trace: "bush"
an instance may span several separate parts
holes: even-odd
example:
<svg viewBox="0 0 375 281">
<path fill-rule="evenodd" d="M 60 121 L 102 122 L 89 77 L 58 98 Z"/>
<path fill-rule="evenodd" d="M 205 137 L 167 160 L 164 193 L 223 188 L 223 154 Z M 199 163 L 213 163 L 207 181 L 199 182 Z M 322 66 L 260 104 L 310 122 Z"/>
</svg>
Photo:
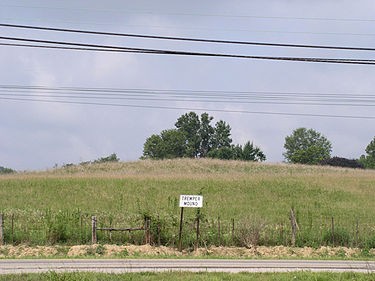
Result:
<svg viewBox="0 0 375 281">
<path fill-rule="evenodd" d="M 357 160 L 353 159 L 349 159 L 338 157 L 334 157 L 321 161 L 320 164 L 322 165 L 326 165 L 340 167 L 353 168 L 357 168 L 364 169 L 364 165 Z"/>
<path fill-rule="evenodd" d="M 261 240 L 261 236 L 264 229 L 266 225 L 264 221 L 258 218 L 249 218 L 242 222 L 236 234 L 236 237 L 240 245 L 241 246 L 245 246 L 243 247 L 250 248 L 254 247 L 256 248 Z"/>
<path fill-rule="evenodd" d="M 327 231 L 323 234 L 322 241 L 324 243 L 327 245 L 338 246 L 349 246 L 350 241 L 350 237 L 349 233 L 345 230 L 340 228 L 338 228 L 333 231 L 333 234 L 331 229 Z"/>
<path fill-rule="evenodd" d="M 370 249 L 375 248 L 375 235 L 372 235 L 374 236 L 368 238 L 365 243 L 365 248 Z"/>
<path fill-rule="evenodd" d="M 0 174 L 8 174 L 15 173 L 15 171 L 13 169 L 7 168 L 0 166 Z"/>
</svg>

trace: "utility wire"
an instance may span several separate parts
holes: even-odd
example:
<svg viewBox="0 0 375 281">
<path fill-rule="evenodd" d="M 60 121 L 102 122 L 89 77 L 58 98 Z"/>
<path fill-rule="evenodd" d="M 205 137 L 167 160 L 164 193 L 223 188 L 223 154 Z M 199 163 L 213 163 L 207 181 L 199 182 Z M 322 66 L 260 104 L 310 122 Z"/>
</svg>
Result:
<svg viewBox="0 0 375 281">
<path fill-rule="evenodd" d="M 361 59 L 333 58 L 305 57 L 287 57 L 265 56 L 256 56 L 232 54 L 216 53 L 193 52 L 157 49 L 139 48 L 93 44 L 89 44 L 70 42 L 57 41 L 34 39 L 1 36 L 0 39 L 3 40 L 18 41 L 36 43 L 59 45 L 64 45 L 62 46 L 39 45 L 31 44 L 16 44 L 0 43 L 0 45 L 18 47 L 41 48 L 62 49 L 69 50 L 90 51 L 113 52 L 141 53 L 150 54 L 177 55 L 188 56 L 211 57 L 233 58 L 244 59 L 269 60 L 284 61 L 294 61 L 307 62 L 324 63 L 347 64 L 370 65 L 375 65 L 375 60 Z"/>
<path fill-rule="evenodd" d="M 201 108 L 183 107 L 162 106 L 148 105 L 123 104 L 107 103 L 92 102 L 72 101 L 63 101 L 51 100 L 37 99 L 15 98 L 10 98 L 0 97 L 0 100 L 19 101 L 39 102 L 68 104 L 87 105 L 105 106 L 118 107 L 139 108 L 154 109 L 179 110 L 206 111 L 217 112 L 231 113 L 254 114 L 268 115 L 287 116 L 300 116 L 311 117 L 334 118 L 357 119 L 366 119 L 371 120 L 375 119 L 375 116 L 344 115 L 324 114 L 297 113 L 279 112 L 256 111 L 240 110 L 214 109 Z"/>
<path fill-rule="evenodd" d="M 139 34 L 121 33 L 93 31 L 73 29 L 57 28 L 36 26 L 26 25 L 22 25 L 8 24 L 0 23 L 0 27 L 5 27 L 26 29 L 39 30 L 49 31 L 64 32 L 84 34 L 99 35 L 114 36 L 151 39 L 181 41 L 212 43 L 226 44 L 247 45 L 259 46 L 278 47 L 298 48 L 321 49 L 341 50 L 360 51 L 375 51 L 375 48 L 363 47 L 340 46 L 318 45 L 296 44 L 275 43 L 265 42 L 238 41 L 232 40 L 205 39 L 201 38 L 177 37 L 168 36 L 148 35 Z"/>
<path fill-rule="evenodd" d="M 173 97 L 184 98 L 188 97 L 203 98 L 238 99 L 273 99 L 277 100 L 282 99 L 300 100 L 307 101 L 331 101 L 350 102 L 354 101 L 369 102 L 375 101 L 375 93 L 330 93 L 308 92 L 291 92 L 269 91 L 239 91 L 217 90 L 197 90 L 165 89 L 121 88 L 98 88 L 76 87 L 58 87 L 36 86 L 12 85 L 0 85 L 0 91 L 10 93 L 65 94 L 80 96 L 128 97 L 130 96 Z"/>
<path fill-rule="evenodd" d="M 52 93 L 48 95 L 46 94 L 2 93 L 0 90 L 0 97 L 12 97 L 35 98 L 66 98 L 76 100 L 82 99 L 83 100 L 116 100 L 139 101 L 173 102 L 209 103 L 254 104 L 286 105 L 322 106 L 368 107 L 375 107 L 375 100 L 370 101 L 368 100 L 354 100 L 343 102 L 332 100 L 319 101 L 313 100 L 287 101 L 290 99 L 271 98 L 273 99 L 255 98 L 248 99 L 220 98 L 194 97 L 176 97 L 170 96 L 166 97 L 150 96 L 142 96 L 136 95 L 124 96 L 90 95 L 58 94 Z"/>
<path fill-rule="evenodd" d="M 371 37 L 375 36 L 375 33 L 366 33 L 344 32 L 327 32 L 303 31 L 279 30 L 255 29 L 233 28 L 214 28 L 208 27 L 186 26 L 178 26 L 179 29 L 188 30 L 214 31 L 221 32 L 235 32 L 258 33 L 264 33 L 287 34 L 297 34 L 301 35 L 305 34 L 318 35 L 341 36 L 352 36 Z M 164 29 L 166 28 L 173 29 L 177 26 L 158 25 L 132 24 L 124 24 L 123 26 L 140 28 L 139 27 L 150 29 Z M 85 24 L 108 25 L 113 25 L 113 23 L 101 23 L 97 21 L 84 21 L 86 22 L 78 21 L 54 20 L 52 21 L 60 23 L 77 24 Z M 2 20 L 11 21 L 18 21 L 18 18 L 12 18 L 6 17 Z M 41 22 L 34 19 L 33 18 L 32 22 Z"/>
<path fill-rule="evenodd" d="M 375 95 L 354 95 L 326 94 L 296 93 L 274 92 L 236 92 L 192 91 L 186 90 L 182 91 L 176 90 L 154 90 L 132 89 L 106 89 L 74 88 L 45 88 L 37 89 L 17 87 L 6 87 L 0 86 L 0 91 L 3 95 L 23 94 L 47 96 L 50 94 L 59 95 L 68 95 L 76 97 L 91 98 L 99 97 L 100 98 L 116 98 L 120 99 L 124 98 L 137 97 L 147 98 L 149 97 L 166 98 L 176 98 L 184 100 L 188 98 L 215 100 L 236 100 L 243 101 L 250 100 L 281 101 L 318 102 L 324 102 L 347 103 L 351 102 L 362 103 L 371 103 L 375 102 Z"/>
</svg>

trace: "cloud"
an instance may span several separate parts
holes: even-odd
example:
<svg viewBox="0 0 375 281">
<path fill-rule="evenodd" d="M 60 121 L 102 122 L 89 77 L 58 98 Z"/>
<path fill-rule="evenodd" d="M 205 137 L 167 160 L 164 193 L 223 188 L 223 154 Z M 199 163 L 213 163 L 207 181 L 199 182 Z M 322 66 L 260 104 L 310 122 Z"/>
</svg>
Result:
<svg viewBox="0 0 375 281">
<path fill-rule="evenodd" d="M 93 1 L 87 6 L 75 1 L 64 1 L 60 3 L 42 2 L 17 7 L 10 1 L 6 1 L 2 12 L 11 22 L 19 24 L 34 24 L 82 29 L 192 37 L 215 38 L 233 40 L 359 46 L 372 46 L 373 37 L 357 35 L 363 33 L 373 33 L 372 22 L 360 21 L 339 21 L 334 19 L 344 18 L 371 19 L 374 9 L 371 1 L 363 1 L 360 6 L 352 1 L 316 1 L 312 4 L 305 1 L 217 1 L 213 2 L 191 1 L 182 3 L 173 1 L 150 2 L 146 1 Z M 296 92 L 366 94 L 373 97 L 373 81 L 374 71 L 372 66 L 352 66 L 213 58 L 182 57 L 159 55 L 121 54 L 0 47 L 0 72 L 2 84 L 23 85 L 37 85 L 54 87 L 131 88 L 205 90 Z M 92 160 L 115 152 L 123 160 L 135 160 L 141 156 L 144 141 L 150 135 L 172 127 L 179 116 L 188 110 L 162 110 L 158 109 L 12 101 L 0 100 L 0 165 L 18 169 L 44 169 L 57 164 Z M 278 162 L 283 160 L 282 156 L 284 139 L 297 127 L 313 128 L 325 135 L 332 141 L 335 155 L 351 158 L 359 157 L 375 134 L 371 127 L 374 120 L 250 114 L 238 114 L 210 111 L 210 109 L 232 109 L 236 110 L 373 116 L 373 108 L 322 106 L 302 106 L 267 104 L 202 103 L 184 102 L 127 101 L 123 104 L 196 108 L 203 108 L 218 120 L 223 119 L 231 125 L 234 142 L 242 144 L 249 139 L 264 150 L 269 161 Z M 4 35 L 15 36 L 143 47 L 186 50 L 285 56 L 372 57 L 372 53 L 247 47 L 133 39 L 12 30 L 1 28 Z M 277 17 L 310 18 L 330 18 L 331 20 L 314 20 L 282 19 Z M 346 33 L 346 36 L 324 33 Z"/>
</svg>

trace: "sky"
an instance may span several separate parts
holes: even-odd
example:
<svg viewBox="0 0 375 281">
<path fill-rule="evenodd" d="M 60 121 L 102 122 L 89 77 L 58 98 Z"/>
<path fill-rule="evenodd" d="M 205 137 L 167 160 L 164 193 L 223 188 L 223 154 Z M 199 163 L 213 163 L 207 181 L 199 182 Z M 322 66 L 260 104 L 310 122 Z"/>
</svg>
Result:
<svg viewBox="0 0 375 281">
<path fill-rule="evenodd" d="M 285 161 L 283 157 L 285 137 L 300 127 L 312 128 L 327 137 L 333 145 L 332 157 L 359 158 L 375 135 L 374 122 L 375 75 L 375 65 L 332 64 L 229 58 L 81 51 L 0 46 L 0 165 L 17 170 L 42 170 L 65 164 L 94 160 L 115 153 L 123 161 L 134 161 L 141 157 L 145 140 L 152 135 L 173 127 L 178 117 L 187 112 L 194 111 L 199 114 L 206 112 L 214 117 L 214 122 L 224 120 L 231 125 L 233 144 L 243 144 L 249 140 L 261 148 L 270 163 Z M 281 0 L 253 1 L 145 1 L 109 0 L 105 1 L 39 0 L 28 1 L 2 0 L 0 4 L 0 23 L 120 33 L 254 42 L 361 47 L 375 48 L 375 4 L 373 0 L 311 1 Z M 131 47 L 263 56 L 346 58 L 375 59 L 373 51 L 358 51 L 272 47 L 228 44 L 219 44 L 81 34 L 0 27 L 1 36 Z M 56 92 L 22 92 L 3 89 L 9 85 L 16 87 L 73 88 L 130 89 L 178 92 L 184 90 L 191 94 L 184 101 L 152 99 L 144 100 L 115 99 L 107 100 L 79 99 L 95 103 L 110 103 L 116 106 L 56 102 Z M 272 93 L 279 95 L 296 92 L 296 99 L 309 93 L 318 98 L 313 105 L 272 102 L 257 103 L 250 99 L 240 103 L 233 96 L 239 93 Z M 331 104 L 346 99 L 354 99 L 359 96 L 366 96 L 367 105 L 343 105 Z M 220 92 L 225 100 L 200 100 L 196 94 Z M 335 95 L 335 102 L 319 102 L 319 97 L 325 100 L 327 94 Z M 43 98 L 28 97 L 19 95 L 44 94 Z M 71 102 L 76 100 L 66 97 L 57 99 Z M 1 39 L 0 43 L 16 43 Z M 311 115 L 331 115 L 329 117 Z"/>
</svg>

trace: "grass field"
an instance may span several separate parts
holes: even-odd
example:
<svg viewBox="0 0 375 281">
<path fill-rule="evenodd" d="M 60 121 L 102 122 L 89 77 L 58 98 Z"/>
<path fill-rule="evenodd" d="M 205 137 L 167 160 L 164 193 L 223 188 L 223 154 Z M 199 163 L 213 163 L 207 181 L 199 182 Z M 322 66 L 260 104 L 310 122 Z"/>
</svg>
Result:
<svg viewBox="0 0 375 281">
<path fill-rule="evenodd" d="M 175 245 L 180 212 L 178 200 L 180 194 L 196 194 L 201 193 L 204 197 L 204 206 L 201 210 L 201 243 L 232 245 L 240 242 L 234 240 L 232 229 L 234 220 L 236 234 L 246 225 L 250 229 L 258 228 L 260 233 L 259 244 L 269 245 L 290 244 L 290 230 L 289 213 L 292 206 L 296 212 L 299 229 L 297 240 L 298 246 L 316 246 L 333 242 L 350 246 L 375 247 L 375 211 L 373 199 L 375 194 L 375 171 L 279 164 L 264 164 L 232 161 L 179 159 L 173 160 L 81 165 L 41 172 L 31 172 L 0 176 L 0 212 L 4 213 L 5 237 L 8 243 L 52 244 L 57 243 L 88 243 L 91 237 L 90 228 L 91 215 L 97 215 L 99 226 L 135 226 L 142 225 L 144 216 L 151 216 L 154 235 L 156 227 L 160 227 L 162 244 Z M 141 243 L 143 233 L 114 234 L 110 237 L 105 233 L 99 233 L 99 241 L 122 243 L 126 242 Z M 184 238 L 185 245 L 191 245 L 194 240 L 194 219 L 197 209 L 187 209 L 185 213 Z M 334 221 L 334 236 L 332 242 L 332 217 Z"/>
</svg>

